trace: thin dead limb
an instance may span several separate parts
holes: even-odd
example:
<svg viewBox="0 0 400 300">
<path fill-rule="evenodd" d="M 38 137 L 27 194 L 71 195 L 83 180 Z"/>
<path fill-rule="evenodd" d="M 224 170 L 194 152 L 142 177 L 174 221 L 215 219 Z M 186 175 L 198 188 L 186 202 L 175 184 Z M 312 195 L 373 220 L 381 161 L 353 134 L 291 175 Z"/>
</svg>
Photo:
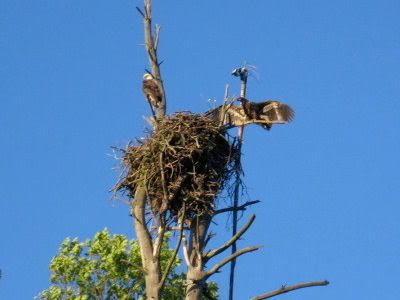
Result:
<svg viewBox="0 0 400 300">
<path fill-rule="evenodd" d="M 238 257 L 246 253 L 252 252 L 257 250 L 262 247 L 260 246 L 252 246 L 254 247 L 249 247 L 241 249 L 242 250 L 237 251 L 226 258 L 212 267 L 207 273 L 206 271 L 206 278 L 210 277 L 210 276 L 219 271 L 219 269 L 223 267 L 226 264 L 232 261 Z"/>
<path fill-rule="evenodd" d="M 208 251 L 204 257 L 207 261 L 208 260 L 213 257 L 224 251 L 234 244 L 248 229 L 252 224 L 254 221 L 256 216 L 253 214 L 248 221 L 242 228 L 241 230 L 237 232 L 234 236 L 223 245 L 220 247 L 216 249 Z"/>
<path fill-rule="evenodd" d="M 186 213 L 185 210 L 185 206 L 184 204 L 182 215 L 179 221 L 180 231 L 180 236 L 179 236 L 177 244 L 173 254 L 169 261 L 164 273 L 159 284 L 160 286 L 160 292 L 162 292 L 166 279 L 167 278 L 172 266 L 174 263 L 181 244 L 183 238 L 184 228 L 184 222 Z"/>
<path fill-rule="evenodd" d="M 183 231 L 182 241 L 183 255 L 186 263 L 188 267 L 188 268 L 192 267 L 192 266 L 190 262 L 188 251 L 188 249 L 186 237 L 184 232 Z"/>
<path fill-rule="evenodd" d="M 224 98 L 224 102 L 222 110 L 222 117 L 220 117 L 220 126 L 222 126 L 224 124 L 225 120 L 227 107 L 229 94 L 229 84 L 226 84 L 225 89 Z"/>
<path fill-rule="evenodd" d="M 149 59 L 149 61 L 151 68 L 151 73 L 159 85 L 161 94 L 162 96 L 162 100 L 159 106 L 157 113 L 157 118 L 159 119 L 164 117 L 166 113 L 166 103 L 165 90 L 164 88 L 160 70 L 160 63 L 158 62 L 157 51 L 160 33 L 160 27 L 156 25 L 156 37 L 154 40 L 152 29 L 152 21 L 151 4 L 151 0 L 144 0 L 144 13 L 140 8 L 136 8 L 139 12 L 143 18 L 144 25 L 145 45 Z"/>
<path fill-rule="evenodd" d="M 325 286 L 329 284 L 329 281 L 325 280 L 326 281 L 319 281 L 302 283 L 290 286 L 282 286 L 281 288 L 271 292 L 252 298 L 252 300 L 260 300 L 274 297 L 281 294 L 290 292 L 295 290 L 309 287 L 320 286 Z"/>
<path fill-rule="evenodd" d="M 155 259 L 159 259 L 161 251 L 164 238 L 166 230 L 165 219 L 163 214 L 162 214 L 158 217 L 158 221 L 159 223 L 157 227 L 157 235 L 155 239 L 154 244 L 153 255 Z"/>
<path fill-rule="evenodd" d="M 261 202 L 260 200 L 253 200 L 255 201 L 250 201 L 246 202 L 243 204 L 239 206 L 235 207 L 234 206 L 221 209 L 215 211 L 214 214 L 215 215 L 227 212 L 230 212 L 235 210 L 240 211 L 244 211 L 248 208 L 246 207 Z"/>
<path fill-rule="evenodd" d="M 133 216 L 136 234 L 140 248 L 143 268 L 145 271 L 145 279 L 146 295 L 148 299 L 158 300 L 160 297 L 160 290 L 163 284 L 160 285 L 161 274 L 160 261 L 160 254 L 164 237 L 166 224 L 162 213 L 158 219 L 158 233 L 153 245 L 152 237 L 146 224 L 145 209 L 146 211 L 146 202 L 148 195 L 145 184 L 142 183 L 136 187 L 134 199 L 132 205 Z M 166 104 L 165 93 L 161 76 L 157 55 L 157 47 L 159 39 L 160 27 L 156 27 L 156 43 L 154 40 L 152 32 L 151 5 L 151 0 L 144 0 L 144 13 L 138 6 L 137 9 L 143 18 L 144 26 L 145 44 L 153 76 L 159 85 L 162 99 L 156 116 L 152 106 L 152 114 L 155 120 L 163 118 L 166 113 Z M 159 163 L 163 164 L 163 158 L 161 155 Z M 142 174 L 141 178 L 144 182 L 146 175 Z M 168 276 L 169 269 L 166 275 L 165 273 L 163 277 Z M 162 183 L 164 187 L 165 182 Z"/>
</svg>

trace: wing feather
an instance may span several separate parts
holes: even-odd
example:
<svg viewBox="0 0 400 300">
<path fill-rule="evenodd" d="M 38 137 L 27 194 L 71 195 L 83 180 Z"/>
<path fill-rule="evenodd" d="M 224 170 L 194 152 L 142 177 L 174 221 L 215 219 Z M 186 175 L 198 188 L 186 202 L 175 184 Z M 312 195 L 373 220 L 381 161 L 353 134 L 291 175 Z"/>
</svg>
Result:
<svg viewBox="0 0 400 300">
<path fill-rule="evenodd" d="M 154 107 L 158 108 L 162 100 L 160 89 L 157 82 L 153 79 L 146 79 L 148 80 L 143 80 L 143 84 L 142 89 L 145 96 L 151 103 Z"/>
<path fill-rule="evenodd" d="M 263 106 L 262 111 L 260 114 L 260 118 L 266 121 L 271 122 L 271 124 L 278 123 L 287 123 L 292 121 L 294 117 L 294 111 L 289 105 L 273 100 L 268 100 L 270 101 L 263 102 Z"/>
</svg>

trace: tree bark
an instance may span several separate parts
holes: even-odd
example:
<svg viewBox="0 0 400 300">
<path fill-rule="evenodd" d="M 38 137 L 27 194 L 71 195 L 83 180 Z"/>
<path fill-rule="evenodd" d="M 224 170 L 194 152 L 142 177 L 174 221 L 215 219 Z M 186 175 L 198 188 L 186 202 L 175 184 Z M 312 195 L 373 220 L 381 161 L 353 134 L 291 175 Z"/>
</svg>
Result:
<svg viewBox="0 0 400 300">
<path fill-rule="evenodd" d="M 136 234 L 140 248 L 142 261 L 142 266 L 145 271 L 145 277 L 146 293 L 147 299 L 156 300 L 160 300 L 160 290 L 159 286 L 161 275 L 159 260 L 153 256 L 153 245 L 151 236 L 146 226 L 145 212 L 146 196 L 145 189 L 140 185 L 135 192 L 135 197 L 132 203 L 134 222 Z"/>
<path fill-rule="evenodd" d="M 187 276 L 187 282 L 188 284 L 186 292 L 186 300 L 199 300 L 201 297 L 206 284 L 206 272 L 204 272 L 203 250 L 205 246 L 204 244 L 207 234 L 209 226 L 211 222 L 212 216 L 206 213 L 205 215 L 194 217 L 191 223 L 190 233 L 189 250 L 188 249 L 189 262 Z"/>
</svg>

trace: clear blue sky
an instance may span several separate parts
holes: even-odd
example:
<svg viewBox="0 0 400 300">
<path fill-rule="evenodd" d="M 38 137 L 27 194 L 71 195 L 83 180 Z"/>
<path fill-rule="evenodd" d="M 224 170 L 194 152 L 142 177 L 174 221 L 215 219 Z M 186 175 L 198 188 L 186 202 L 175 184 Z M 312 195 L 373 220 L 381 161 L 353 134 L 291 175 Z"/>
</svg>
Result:
<svg viewBox="0 0 400 300">
<path fill-rule="evenodd" d="M 208 109 L 208 99 L 222 100 L 225 83 L 230 82 L 234 93 L 239 85 L 230 75 L 231 70 L 245 61 L 257 66 L 258 75 L 249 80 L 248 96 L 252 99 L 276 98 L 291 105 L 296 111 L 296 120 L 288 126 L 277 126 L 270 132 L 257 128 L 247 128 L 244 147 L 244 165 L 250 198 L 263 200 L 253 211 L 257 213 L 256 222 L 238 246 L 265 245 L 261 251 L 242 257 L 238 262 L 236 299 L 245 299 L 280 286 L 310 280 L 329 279 L 330 287 L 306 289 L 285 295 L 280 299 L 377 299 L 400 300 L 400 200 L 400 129 L 399 113 L 400 109 L 400 2 L 395 0 L 313 1 L 282 0 L 266 1 L 158 1 L 154 0 L 154 18 L 162 27 L 160 54 L 170 113 L 179 110 L 204 111 Z M 0 299 L 29 299 L 48 286 L 48 263 L 66 236 L 86 238 L 105 227 L 116 233 L 123 233 L 133 237 L 128 210 L 123 204 L 113 202 L 108 191 L 118 177 L 110 146 L 124 146 L 130 140 L 143 135 L 145 123 L 142 117 L 150 112 L 140 90 L 141 77 L 148 62 L 143 50 L 142 23 L 134 7 L 142 1 L 2 0 L 0 4 L 0 150 L 0 244 L 0 267 L 3 271 L 0 287 Z M 226 297 L 228 267 L 215 278 L 220 283 L 222 299 Z M 226 221 L 220 220 L 216 230 L 222 235 L 229 235 Z"/>
</svg>

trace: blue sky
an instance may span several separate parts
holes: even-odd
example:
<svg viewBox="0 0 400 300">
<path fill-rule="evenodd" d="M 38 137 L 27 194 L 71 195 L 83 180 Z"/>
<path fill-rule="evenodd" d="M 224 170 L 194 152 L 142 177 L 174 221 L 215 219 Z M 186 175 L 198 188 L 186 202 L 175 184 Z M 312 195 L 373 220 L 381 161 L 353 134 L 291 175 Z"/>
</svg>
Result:
<svg viewBox="0 0 400 300">
<path fill-rule="evenodd" d="M 257 213 L 257 220 L 238 246 L 263 245 L 263 250 L 243 257 L 238 261 L 236 299 L 244 299 L 277 288 L 281 285 L 313 280 L 328 279 L 332 283 L 328 287 L 307 289 L 284 295 L 281 299 L 400 299 L 400 229 L 399 212 L 400 122 L 398 116 L 400 109 L 400 39 L 399 2 L 394 0 L 334 1 L 257 1 L 222 0 L 216 1 L 154 1 L 154 18 L 162 27 L 160 54 L 170 113 L 179 110 L 204 111 L 209 108 L 208 99 L 222 100 L 225 84 L 230 82 L 232 93 L 238 93 L 238 81 L 230 76 L 230 71 L 244 62 L 257 66 L 257 75 L 249 78 L 248 97 L 255 100 L 274 98 L 290 104 L 296 111 L 295 121 L 288 126 L 276 126 L 269 132 L 253 127 L 246 128 L 243 161 L 249 198 L 263 201 L 247 213 Z M 134 7 L 142 1 L 53 1 L 3 0 L 0 4 L 0 150 L 0 226 L 1 230 L 0 267 L 3 271 L 0 287 L 0 299 L 29 299 L 48 286 L 48 264 L 63 239 L 68 236 L 84 239 L 104 228 L 133 237 L 127 206 L 112 201 L 109 190 L 119 176 L 110 146 L 123 146 L 132 139 L 142 136 L 146 124 L 141 116 L 150 114 L 140 90 L 141 79 L 147 60 L 143 48 L 142 23 Z M 214 229 L 220 234 L 214 243 L 219 245 L 230 232 L 226 220 L 219 220 Z M 219 281 L 223 300 L 226 296 L 228 267 L 213 279 Z"/>
</svg>

